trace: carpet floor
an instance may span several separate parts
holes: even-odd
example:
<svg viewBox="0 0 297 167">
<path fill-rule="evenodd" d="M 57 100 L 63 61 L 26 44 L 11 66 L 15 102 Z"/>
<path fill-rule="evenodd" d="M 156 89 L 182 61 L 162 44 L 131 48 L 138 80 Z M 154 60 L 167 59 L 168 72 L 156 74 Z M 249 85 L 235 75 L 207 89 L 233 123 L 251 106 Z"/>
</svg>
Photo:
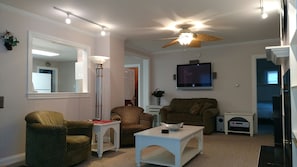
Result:
<svg viewBox="0 0 297 167">
<path fill-rule="evenodd" d="M 222 167 L 258 167 L 258 159 L 261 145 L 272 146 L 274 141 L 273 136 L 269 134 L 257 135 L 250 137 L 249 135 L 239 134 L 232 134 L 226 135 L 222 133 L 215 133 L 211 135 L 205 135 L 204 140 L 203 153 L 198 155 L 186 164 L 185 167 L 213 167 L 217 166 Z M 114 167 L 118 166 L 125 167 L 132 167 L 136 166 L 135 161 L 135 152 L 134 148 L 121 148 L 118 152 L 110 151 L 104 152 L 103 156 L 100 160 L 94 152 L 90 159 L 79 164 L 74 167 Z M 143 156 L 157 148 L 151 147 L 143 151 Z M 159 167 L 156 165 L 142 164 L 142 167 Z"/>
</svg>

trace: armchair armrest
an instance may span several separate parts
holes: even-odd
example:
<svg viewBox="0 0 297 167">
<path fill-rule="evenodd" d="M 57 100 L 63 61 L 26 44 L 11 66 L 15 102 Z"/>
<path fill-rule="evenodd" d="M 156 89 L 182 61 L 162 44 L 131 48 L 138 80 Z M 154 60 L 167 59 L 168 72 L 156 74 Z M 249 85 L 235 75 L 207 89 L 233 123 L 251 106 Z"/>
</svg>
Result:
<svg viewBox="0 0 297 167">
<path fill-rule="evenodd" d="M 149 127 L 153 126 L 152 125 L 153 119 L 153 115 L 146 113 L 142 113 L 140 116 L 140 124 L 145 125 Z"/>
<path fill-rule="evenodd" d="M 43 125 L 39 123 L 33 123 L 31 124 L 27 124 L 27 130 L 28 130 L 32 133 L 36 133 L 42 135 L 46 135 L 44 134 L 51 135 L 66 135 L 67 129 L 65 126 L 57 126 L 47 125 Z"/>
<path fill-rule="evenodd" d="M 67 149 L 66 146 L 66 133 L 67 131 L 65 126 L 51 126 L 47 125 L 47 126 L 39 124 L 40 123 L 34 123 L 30 124 L 27 124 L 26 129 L 26 159 L 29 163 L 37 159 L 41 161 L 45 161 L 54 159 L 58 162 L 62 164 L 63 162 L 63 158 L 65 154 Z M 44 155 L 42 157 L 38 156 L 40 155 Z"/>
<path fill-rule="evenodd" d="M 67 127 L 68 131 L 67 134 L 70 135 L 85 135 L 91 138 L 92 137 L 92 133 L 93 123 L 88 121 L 65 121 L 65 123 Z"/>
<path fill-rule="evenodd" d="M 121 116 L 119 114 L 113 113 L 111 115 L 111 120 L 116 121 L 121 121 Z"/>
</svg>

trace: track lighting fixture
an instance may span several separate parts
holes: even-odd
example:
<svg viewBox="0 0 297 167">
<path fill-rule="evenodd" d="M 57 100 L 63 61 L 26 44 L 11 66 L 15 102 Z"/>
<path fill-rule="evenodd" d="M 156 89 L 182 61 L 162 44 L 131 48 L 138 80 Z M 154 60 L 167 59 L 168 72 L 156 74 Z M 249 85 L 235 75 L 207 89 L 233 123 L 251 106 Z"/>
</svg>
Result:
<svg viewBox="0 0 297 167">
<path fill-rule="evenodd" d="M 67 24 L 71 24 L 71 21 L 70 16 L 72 16 L 87 22 L 93 24 L 94 24 L 100 27 L 101 29 L 101 36 L 105 36 L 106 34 L 106 32 L 108 28 L 107 26 L 100 24 L 88 19 L 75 14 L 69 11 L 64 10 L 60 8 L 54 6 L 53 8 L 56 10 L 60 11 L 66 14 L 67 16 L 66 20 L 65 18 L 65 23 Z"/>
<path fill-rule="evenodd" d="M 268 15 L 265 11 L 264 9 L 263 0 L 260 0 L 260 4 L 261 16 L 262 19 L 266 19 L 268 16 Z"/>
<path fill-rule="evenodd" d="M 67 14 L 67 18 L 65 20 L 66 25 L 67 24 L 71 24 L 71 20 L 68 12 Z"/>
<path fill-rule="evenodd" d="M 105 36 L 106 34 L 105 28 L 104 26 L 101 30 L 101 36 Z"/>
</svg>

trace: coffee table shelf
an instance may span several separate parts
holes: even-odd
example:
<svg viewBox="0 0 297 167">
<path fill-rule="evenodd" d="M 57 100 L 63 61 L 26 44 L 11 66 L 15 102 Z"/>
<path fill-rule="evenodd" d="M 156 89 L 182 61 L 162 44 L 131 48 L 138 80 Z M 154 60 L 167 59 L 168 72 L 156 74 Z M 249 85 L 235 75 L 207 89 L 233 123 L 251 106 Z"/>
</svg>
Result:
<svg viewBox="0 0 297 167">
<path fill-rule="evenodd" d="M 164 166 L 175 166 L 175 159 L 174 155 L 165 149 L 161 148 L 157 148 L 157 149 L 153 151 L 147 155 L 144 155 L 141 161 L 144 163 L 153 164 Z M 197 148 L 191 147 L 188 146 L 188 148 L 187 146 L 182 154 L 181 161 L 182 164 L 188 163 L 186 162 L 190 161 L 193 157 L 193 155 L 197 155 L 199 153 L 197 150 Z"/>
</svg>

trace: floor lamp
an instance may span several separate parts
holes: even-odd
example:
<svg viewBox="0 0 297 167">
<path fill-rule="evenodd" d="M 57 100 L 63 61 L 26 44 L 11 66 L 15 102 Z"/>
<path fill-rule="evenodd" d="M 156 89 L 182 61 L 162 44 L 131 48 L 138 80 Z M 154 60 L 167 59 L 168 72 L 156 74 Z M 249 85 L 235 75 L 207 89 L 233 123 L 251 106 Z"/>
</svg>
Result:
<svg viewBox="0 0 297 167">
<path fill-rule="evenodd" d="M 95 115 L 95 119 L 98 120 L 102 120 L 102 94 L 103 88 L 102 90 L 103 76 L 103 64 L 107 59 L 108 61 L 109 57 L 103 56 L 92 56 L 92 60 L 96 65 L 96 88 L 95 86 L 96 94 L 96 98 Z"/>
</svg>

